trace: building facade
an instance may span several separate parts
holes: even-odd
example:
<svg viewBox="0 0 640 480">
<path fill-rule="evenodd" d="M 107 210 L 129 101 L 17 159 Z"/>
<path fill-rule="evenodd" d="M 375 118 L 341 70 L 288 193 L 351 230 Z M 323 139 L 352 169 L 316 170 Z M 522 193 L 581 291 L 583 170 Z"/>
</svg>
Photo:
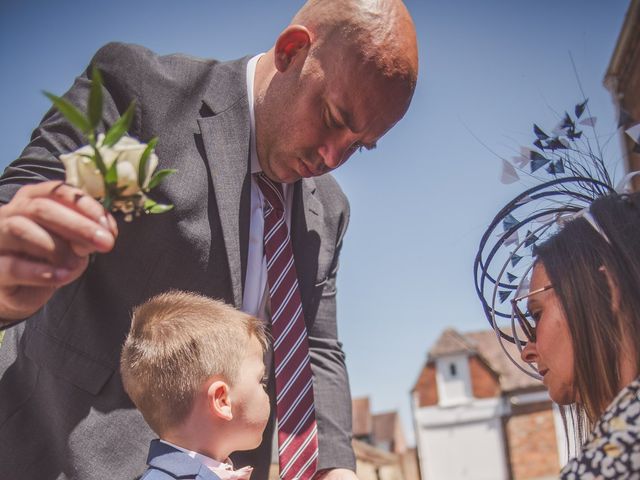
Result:
<svg viewBox="0 0 640 480">
<path fill-rule="evenodd" d="M 621 129 L 621 139 L 626 171 L 635 171 L 640 170 L 640 150 L 631 137 L 625 134 L 626 130 L 640 122 L 640 0 L 631 0 L 630 4 L 604 79 L 604 84 L 611 94 L 616 108 L 619 114 L 619 125 Z M 635 185 L 636 189 L 640 186 L 640 182 L 636 179 Z"/>
<path fill-rule="evenodd" d="M 554 479 L 567 459 L 566 438 L 560 412 L 552 403 L 542 384 L 518 370 L 504 355 L 493 331 L 487 331 L 462 334 L 453 329 L 446 329 L 429 352 L 427 360 L 412 391 L 413 411 L 418 456 L 422 480 L 531 480 Z"/>
</svg>

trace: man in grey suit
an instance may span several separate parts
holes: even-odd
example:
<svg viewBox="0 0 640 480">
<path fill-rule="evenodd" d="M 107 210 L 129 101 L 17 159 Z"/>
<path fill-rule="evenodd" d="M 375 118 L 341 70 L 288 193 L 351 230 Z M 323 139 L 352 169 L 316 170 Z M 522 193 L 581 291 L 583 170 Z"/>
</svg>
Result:
<svg viewBox="0 0 640 480">
<path fill-rule="evenodd" d="M 0 353 L 0 478 L 132 478 L 144 471 L 144 456 L 152 434 L 122 389 L 118 368 L 119 351 L 129 326 L 131 308 L 155 294 L 173 288 L 200 292 L 262 316 L 266 312 L 261 254 L 257 259 L 251 243 L 257 230 L 262 235 L 261 225 L 256 229 L 254 175 L 258 171 L 283 184 L 311 358 L 319 446 L 318 475 L 329 480 L 354 478 L 355 463 L 350 444 L 351 429 L 350 398 L 343 354 L 337 336 L 335 313 L 336 277 L 339 253 L 348 220 L 348 203 L 334 179 L 326 174 L 343 163 L 357 148 L 369 148 L 405 114 L 417 79 L 417 46 L 412 20 L 401 1 L 313 0 L 304 5 L 270 50 L 262 56 L 224 63 L 179 55 L 159 56 L 141 47 L 113 43 L 102 48 L 91 61 L 104 73 L 104 122 L 107 129 L 134 99 L 137 111 L 129 134 L 144 142 L 156 135 L 161 139 L 156 149 L 161 167 L 179 170 L 152 193 L 158 201 L 175 204 L 175 211 L 158 216 L 145 216 L 128 223 L 112 218 L 96 201 L 60 181 L 65 175 L 57 155 L 75 150 L 83 143 L 79 134 L 58 113 L 48 112 L 19 159 L 9 166 L 0 180 L 0 316 L 5 324 L 28 319 L 7 331 Z M 273 424 L 259 450 L 235 458 L 236 465 L 253 464 L 255 480 L 267 478 Z M 90 74 L 88 69 L 64 96 L 85 110 Z"/>
</svg>

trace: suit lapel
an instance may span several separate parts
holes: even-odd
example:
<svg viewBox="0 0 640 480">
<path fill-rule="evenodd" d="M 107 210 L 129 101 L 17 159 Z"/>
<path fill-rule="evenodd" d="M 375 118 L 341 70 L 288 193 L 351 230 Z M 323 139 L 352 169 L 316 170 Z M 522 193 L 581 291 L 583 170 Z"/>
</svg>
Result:
<svg viewBox="0 0 640 480">
<path fill-rule="evenodd" d="M 313 289 L 317 275 L 318 263 L 318 253 L 320 246 L 320 237 L 318 233 L 324 231 L 322 226 L 324 210 L 323 206 L 316 196 L 316 184 L 312 177 L 296 183 L 294 192 L 292 218 L 292 243 L 299 285 L 304 304 L 309 297 Z"/>
<path fill-rule="evenodd" d="M 204 101 L 211 109 L 213 116 L 198 119 L 199 126 L 211 175 L 226 249 L 235 306 L 239 308 L 242 304 L 243 281 L 246 270 L 248 246 L 250 203 L 249 149 L 250 141 L 250 122 L 246 92 L 246 59 L 239 61 L 217 67 L 221 72 L 212 79 L 210 90 Z"/>
</svg>

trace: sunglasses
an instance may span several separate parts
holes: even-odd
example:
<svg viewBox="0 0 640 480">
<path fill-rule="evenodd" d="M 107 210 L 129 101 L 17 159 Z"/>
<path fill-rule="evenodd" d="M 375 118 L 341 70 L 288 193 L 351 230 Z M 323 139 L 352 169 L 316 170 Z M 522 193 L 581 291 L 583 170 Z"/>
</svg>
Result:
<svg viewBox="0 0 640 480">
<path fill-rule="evenodd" d="M 519 302 L 530 297 L 530 296 L 538 294 L 553 288 L 553 285 L 549 284 L 547 286 L 537 289 L 526 294 L 512 299 L 511 301 L 513 312 L 520 326 L 526 337 L 528 342 L 536 343 L 536 327 L 530 320 L 530 315 L 528 311 L 524 312 L 522 310 L 518 305 Z"/>
</svg>

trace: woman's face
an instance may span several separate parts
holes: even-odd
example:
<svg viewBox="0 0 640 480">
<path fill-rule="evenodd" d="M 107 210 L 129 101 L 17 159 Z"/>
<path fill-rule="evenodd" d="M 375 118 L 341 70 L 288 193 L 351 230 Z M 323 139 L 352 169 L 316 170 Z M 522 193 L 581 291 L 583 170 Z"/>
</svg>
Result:
<svg viewBox="0 0 640 480">
<path fill-rule="evenodd" d="M 521 354 L 522 359 L 526 362 L 534 364 L 540 374 L 552 400 L 561 405 L 567 405 L 575 402 L 574 374 L 574 356 L 571 336 L 566 317 L 556 291 L 552 288 L 545 291 L 531 295 L 528 299 L 528 309 L 535 323 L 536 335 L 536 342 L 529 342 Z M 551 284 L 550 280 L 542 263 L 537 263 L 533 270 L 530 287 L 531 292 Z"/>
</svg>

